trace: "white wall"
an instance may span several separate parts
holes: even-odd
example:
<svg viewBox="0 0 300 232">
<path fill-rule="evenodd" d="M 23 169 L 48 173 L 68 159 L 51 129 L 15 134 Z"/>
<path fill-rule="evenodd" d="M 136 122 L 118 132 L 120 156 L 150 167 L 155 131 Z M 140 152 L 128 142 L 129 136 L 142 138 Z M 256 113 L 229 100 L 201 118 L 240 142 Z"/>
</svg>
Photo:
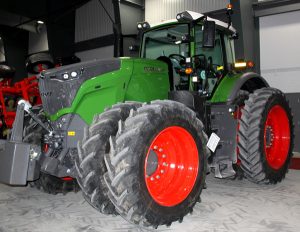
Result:
<svg viewBox="0 0 300 232">
<path fill-rule="evenodd" d="M 86 61 L 96 59 L 101 59 L 112 58 L 114 54 L 113 55 L 114 47 L 115 46 L 107 46 L 105 47 L 99 48 L 85 51 L 79 52 L 78 51 L 75 55 L 79 57 L 81 60 L 82 61 Z"/>
<path fill-rule="evenodd" d="M 75 23 L 75 43 L 107 35 L 113 34 L 113 25 L 111 21 L 101 5 L 99 4 L 98 0 L 91 0 L 76 10 Z M 100 59 L 109 58 L 113 57 L 114 50 L 114 46 L 105 46 L 107 47 L 98 48 L 80 52 L 78 52 L 74 55 L 76 55 L 83 61 L 95 59 Z M 113 5 L 111 0 L 103 0 L 101 1 L 114 21 L 114 14 Z"/>
<path fill-rule="evenodd" d="M 124 35 L 133 34 L 137 34 L 137 22 L 139 22 L 143 21 L 143 12 L 141 9 L 126 5 L 121 3 L 120 6 L 120 14 L 122 26 L 122 32 Z"/>
<path fill-rule="evenodd" d="M 5 53 L 3 41 L 1 37 L 0 38 L 0 62 L 4 62 L 5 60 Z"/>
<path fill-rule="evenodd" d="M 41 30 L 40 33 L 37 33 L 29 32 L 29 41 L 28 54 L 31 54 L 44 51 L 48 51 L 48 42 L 46 25 L 43 25 Z"/>
<path fill-rule="evenodd" d="M 92 0 L 82 6 L 76 10 L 75 25 L 75 42 L 78 42 L 86 40 L 111 34 L 113 34 L 113 25 L 109 18 L 100 4 L 97 0 Z M 111 0 L 102 0 L 102 2 L 108 11 L 114 21 L 114 16 L 113 5 Z"/>
<path fill-rule="evenodd" d="M 230 1 L 228 0 L 145 0 L 145 20 L 151 23 L 155 23 L 160 22 L 164 20 L 172 19 L 176 17 L 177 13 L 187 10 L 189 10 L 201 13 L 217 10 L 225 8 Z"/>
<path fill-rule="evenodd" d="M 260 18 L 260 57 L 261 73 L 264 78 L 269 82 L 271 86 L 278 88 L 285 92 L 300 92 L 300 15 L 300 11 L 291 12 L 263 17 Z"/>
</svg>

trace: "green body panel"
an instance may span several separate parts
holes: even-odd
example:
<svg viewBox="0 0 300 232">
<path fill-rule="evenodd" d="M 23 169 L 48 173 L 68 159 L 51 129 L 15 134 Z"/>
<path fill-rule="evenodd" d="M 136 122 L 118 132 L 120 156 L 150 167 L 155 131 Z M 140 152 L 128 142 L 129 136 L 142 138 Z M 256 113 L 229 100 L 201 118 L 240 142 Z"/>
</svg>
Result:
<svg viewBox="0 0 300 232">
<path fill-rule="evenodd" d="M 133 71 L 131 78 L 128 85 L 124 100 L 127 101 L 133 101 L 148 102 L 155 99 L 168 99 L 168 93 L 170 89 L 168 72 L 168 68 L 166 64 L 162 62 L 157 60 L 145 59 L 138 58 L 133 60 L 134 64 Z"/>
<path fill-rule="evenodd" d="M 78 91 L 72 103 L 71 107 L 62 109 L 53 115 L 49 115 L 50 120 L 54 121 L 63 115 L 69 113 L 78 114 L 87 124 L 91 123 L 94 116 L 95 115 L 103 112 L 105 108 L 117 103 L 131 100 L 146 102 L 156 99 L 166 99 L 169 89 L 169 82 L 167 65 L 159 61 L 154 60 L 142 59 L 121 58 L 121 66 L 119 70 L 103 74 L 92 78 L 84 82 Z"/>
<path fill-rule="evenodd" d="M 95 115 L 103 112 L 105 108 L 110 106 L 119 102 L 130 101 L 148 102 L 157 99 L 167 99 L 170 86 L 167 64 L 161 61 L 141 58 L 120 58 L 121 62 L 120 69 L 115 71 L 96 76 L 84 82 L 79 89 L 72 103 L 71 107 L 62 109 L 53 115 L 49 115 L 50 120 L 54 121 L 63 115 L 71 113 L 79 115 L 87 124 L 91 123 L 94 116 Z M 226 102 L 240 74 L 235 75 L 229 75 L 225 76 L 216 89 L 209 101 L 213 103 L 222 102 Z M 151 30 L 178 24 L 178 22 L 170 22 L 151 28 Z M 192 58 L 195 54 L 195 42 L 193 39 L 190 43 L 190 55 Z M 195 28 L 191 26 L 190 31 L 191 38 L 195 38 Z M 190 91 L 194 90 L 194 85 L 190 78 L 189 87 Z"/>
<path fill-rule="evenodd" d="M 231 93 L 233 88 L 234 88 L 235 84 L 242 74 L 240 73 L 238 74 L 227 74 L 221 81 L 214 92 L 212 98 L 211 96 L 210 102 L 213 103 L 226 102 Z"/>
</svg>

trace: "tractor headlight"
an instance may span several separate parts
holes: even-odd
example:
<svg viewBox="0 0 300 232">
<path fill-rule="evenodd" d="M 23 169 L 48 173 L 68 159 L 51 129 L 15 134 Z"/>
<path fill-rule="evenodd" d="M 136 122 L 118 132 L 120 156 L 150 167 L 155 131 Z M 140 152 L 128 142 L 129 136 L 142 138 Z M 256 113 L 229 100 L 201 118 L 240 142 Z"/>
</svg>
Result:
<svg viewBox="0 0 300 232">
<path fill-rule="evenodd" d="M 147 22 L 140 22 L 142 23 L 138 23 L 137 26 L 138 30 L 145 30 L 150 29 L 150 24 Z"/>
<path fill-rule="evenodd" d="M 140 22 L 137 26 L 138 30 L 141 30 L 143 27 L 141 23 Z"/>
<path fill-rule="evenodd" d="M 183 11 L 185 12 L 178 13 L 176 16 L 177 21 L 182 22 L 192 22 L 194 19 L 192 15 L 187 11 Z"/>
<path fill-rule="evenodd" d="M 80 72 L 76 71 L 72 71 L 70 72 L 65 72 L 61 74 L 62 79 L 61 77 L 61 79 L 66 80 L 70 80 L 79 78 L 80 74 L 79 76 Z"/>
<path fill-rule="evenodd" d="M 73 78 L 77 77 L 77 75 L 78 75 L 76 71 L 72 71 L 71 74 L 72 79 Z"/>
<path fill-rule="evenodd" d="M 185 21 L 186 19 L 183 11 L 182 13 L 178 13 L 176 16 L 177 21 Z"/>
<path fill-rule="evenodd" d="M 65 80 L 69 79 L 69 74 L 68 73 L 64 73 L 63 76 L 64 81 Z"/>
</svg>

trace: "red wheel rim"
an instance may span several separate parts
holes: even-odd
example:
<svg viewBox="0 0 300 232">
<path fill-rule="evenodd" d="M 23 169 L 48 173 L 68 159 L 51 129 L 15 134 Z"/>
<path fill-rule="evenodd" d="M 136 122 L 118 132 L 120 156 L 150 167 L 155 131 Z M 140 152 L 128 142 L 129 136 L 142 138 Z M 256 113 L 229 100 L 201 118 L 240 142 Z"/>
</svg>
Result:
<svg viewBox="0 0 300 232">
<path fill-rule="evenodd" d="M 289 120 L 286 112 L 284 108 L 279 105 L 274 105 L 270 110 L 267 117 L 264 128 L 264 147 L 267 163 L 268 161 L 269 166 L 276 170 L 280 169 L 284 164 L 287 158 L 290 146 L 290 129 Z"/>
<path fill-rule="evenodd" d="M 161 131 L 154 139 L 151 144 L 146 156 L 144 170 L 145 180 L 148 191 L 153 199 L 159 204 L 163 206 L 174 206 L 185 200 L 192 190 L 197 178 L 199 165 L 198 150 L 195 142 L 191 134 L 186 130 L 181 127 L 175 126 L 171 126 Z"/>
</svg>

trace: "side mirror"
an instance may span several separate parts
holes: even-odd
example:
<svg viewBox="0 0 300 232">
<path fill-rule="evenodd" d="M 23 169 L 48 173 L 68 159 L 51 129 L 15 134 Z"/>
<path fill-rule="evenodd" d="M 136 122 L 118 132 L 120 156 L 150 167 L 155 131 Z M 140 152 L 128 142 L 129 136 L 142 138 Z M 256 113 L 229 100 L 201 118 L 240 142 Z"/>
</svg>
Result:
<svg viewBox="0 0 300 232">
<path fill-rule="evenodd" d="M 215 38 L 216 30 L 216 26 L 214 21 L 210 21 L 206 20 L 204 21 L 203 38 L 203 48 L 214 48 L 215 44 Z"/>
</svg>

